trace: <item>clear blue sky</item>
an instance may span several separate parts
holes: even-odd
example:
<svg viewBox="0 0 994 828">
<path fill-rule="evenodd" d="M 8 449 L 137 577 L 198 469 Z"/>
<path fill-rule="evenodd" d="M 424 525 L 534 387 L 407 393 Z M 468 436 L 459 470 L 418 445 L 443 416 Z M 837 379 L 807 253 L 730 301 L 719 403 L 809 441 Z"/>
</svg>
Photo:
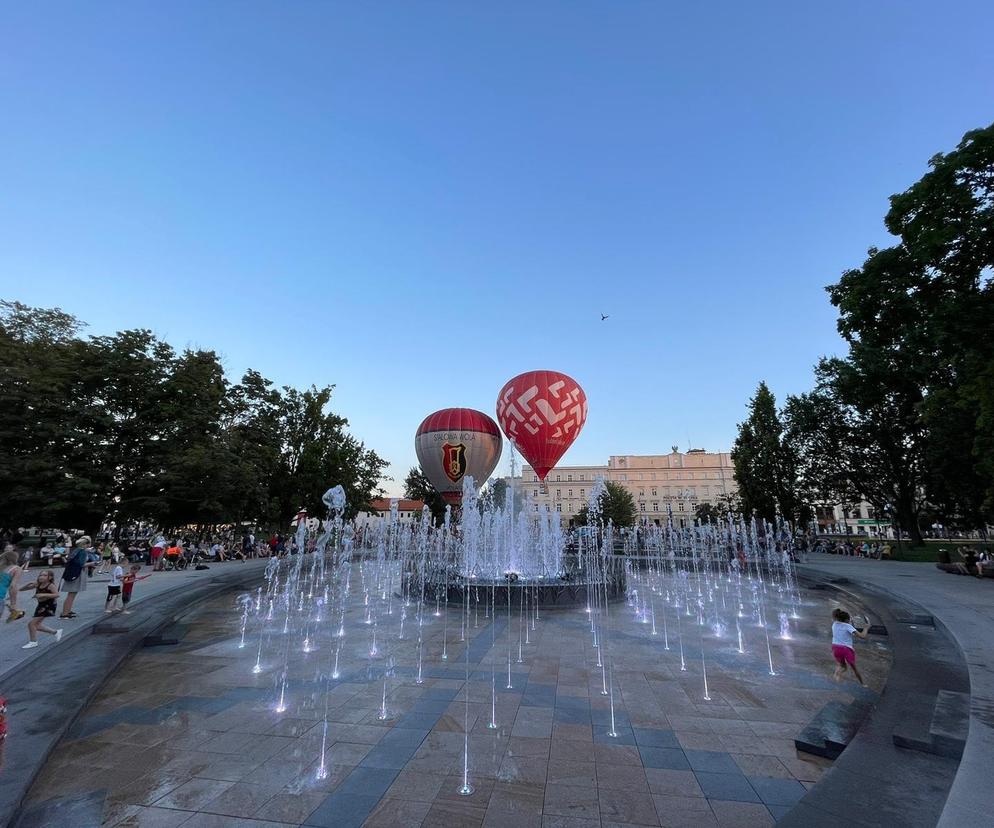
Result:
<svg viewBox="0 0 994 828">
<path fill-rule="evenodd" d="M 555 368 L 576 376 L 591 400 L 587 426 L 563 462 L 603 462 L 610 453 L 664 453 L 673 444 L 728 449 L 756 381 L 765 378 L 779 397 L 809 388 L 812 363 L 840 347 L 824 287 L 862 259 L 868 245 L 889 243 L 881 222 L 889 196 L 920 177 L 928 158 L 994 117 L 994 7 L 988 2 L 707 3 L 624 2 L 440 3 L 129 2 L 6 3 L 0 20 L 0 296 L 73 311 L 98 334 L 129 326 L 150 327 L 173 344 L 216 348 L 233 377 L 252 366 L 281 384 L 337 383 L 335 406 L 401 478 L 414 461 L 413 432 L 424 415 L 440 406 L 467 405 L 492 413 L 498 388 L 522 369 Z"/>
</svg>

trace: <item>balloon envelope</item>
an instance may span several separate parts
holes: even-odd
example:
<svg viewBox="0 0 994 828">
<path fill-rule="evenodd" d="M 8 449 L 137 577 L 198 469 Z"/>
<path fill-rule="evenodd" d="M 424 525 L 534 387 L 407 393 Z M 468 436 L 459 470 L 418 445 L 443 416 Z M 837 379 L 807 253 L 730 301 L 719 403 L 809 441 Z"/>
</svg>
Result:
<svg viewBox="0 0 994 828">
<path fill-rule="evenodd" d="M 506 436 L 530 464 L 542 481 L 573 442 L 585 423 L 587 412 L 587 399 L 580 385 L 569 376 L 557 371 L 539 370 L 520 374 L 507 382 L 498 396 L 497 405 L 498 421 Z"/>
<path fill-rule="evenodd" d="M 502 447 L 502 439 L 496 423 L 483 412 L 466 408 L 447 408 L 427 416 L 416 432 L 415 447 L 421 468 L 432 484 L 447 502 L 455 504 L 461 501 L 464 476 L 471 475 L 477 487 L 487 480 L 497 465 Z"/>
</svg>

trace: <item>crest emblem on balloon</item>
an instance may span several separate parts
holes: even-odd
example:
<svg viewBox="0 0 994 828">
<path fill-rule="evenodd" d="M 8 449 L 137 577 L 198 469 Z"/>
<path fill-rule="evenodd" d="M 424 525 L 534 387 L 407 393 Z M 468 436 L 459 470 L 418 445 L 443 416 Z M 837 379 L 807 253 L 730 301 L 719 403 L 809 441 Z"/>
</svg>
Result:
<svg viewBox="0 0 994 828">
<path fill-rule="evenodd" d="M 498 421 L 506 436 L 533 468 L 542 481 L 574 441 L 585 423 L 587 412 L 587 401 L 585 393 L 576 381 L 567 375 L 556 371 L 543 370 L 523 373 L 508 381 L 498 395 L 497 406 Z"/>
<path fill-rule="evenodd" d="M 489 478 L 498 463 L 503 443 L 500 430 L 494 420 L 482 412 L 466 408 L 448 408 L 430 414 L 420 425 L 415 436 L 415 448 L 421 468 L 433 486 L 448 503 L 457 504 L 461 502 L 464 477 L 471 475 L 477 489 Z"/>
<path fill-rule="evenodd" d="M 455 445 L 448 443 L 442 445 L 443 457 L 443 466 L 446 476 L 454 483 L 459 482 L 465 474 L 466 468 L 466 446 L 462 443 Z"/>
</svg>

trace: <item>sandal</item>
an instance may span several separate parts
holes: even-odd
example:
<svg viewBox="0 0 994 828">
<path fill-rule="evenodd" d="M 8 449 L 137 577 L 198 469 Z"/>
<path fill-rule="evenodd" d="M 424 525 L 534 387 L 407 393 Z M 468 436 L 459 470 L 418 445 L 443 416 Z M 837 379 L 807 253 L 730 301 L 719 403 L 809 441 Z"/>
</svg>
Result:
<svg viewBox="0 0 994 828">
<path fill-rule="evenodd" d="M 74 612 L 69 612 L 71 613 L 59 615 L 61 619 L 72 619 L 77 617 L 77 614 Z"/>
</svg>

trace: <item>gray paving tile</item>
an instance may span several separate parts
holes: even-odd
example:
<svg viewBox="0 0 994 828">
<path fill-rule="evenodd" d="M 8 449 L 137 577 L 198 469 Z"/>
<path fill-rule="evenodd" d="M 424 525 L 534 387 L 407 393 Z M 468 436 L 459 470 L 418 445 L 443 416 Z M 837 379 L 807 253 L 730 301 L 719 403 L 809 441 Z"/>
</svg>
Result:
<svg viewBox="0 0 994 828">
<path fill-rule="evenodd" d="M 684 752 L 678 748 L 639 747 L 639 753 L 643 766 L 647 768 L 656 768 L 676 770 L 690 770 L 691 766 Z"/>
<path fill-rule="evenodd" d="M 761 799 L 752 787 L 746 777 L 740 774 L 699 772 L 695 771 L 696 778 L 706 798 L 731 801 L 760 803 Z"/>
<path fill-rule="evenodd" d="M 691 767 L 695 771 L 715 773 L 741 774 L 739 767 L 732 758 L 730 754 L 711 751 L 685 750 L 684 752 Z"/>
</svg>

